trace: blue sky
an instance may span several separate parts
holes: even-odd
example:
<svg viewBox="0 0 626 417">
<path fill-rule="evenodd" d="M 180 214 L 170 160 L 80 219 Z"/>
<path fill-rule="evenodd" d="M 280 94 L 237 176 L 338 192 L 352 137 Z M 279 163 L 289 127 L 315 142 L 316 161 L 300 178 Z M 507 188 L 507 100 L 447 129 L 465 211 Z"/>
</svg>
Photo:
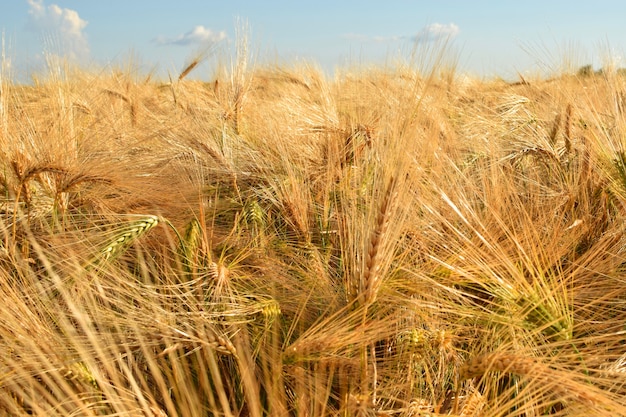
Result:
<svg viewBox="0 0 626 417">
<path fill-rule="evenodd" d="M 232 50 L 236 37 L 237 19 L 247 21 L 250 31 L 251 50 L 260 62 L 288 63 L 306 60 L 315 62 L 327 71 L 353 64 L 392 64 L 397 56 L 407 57 L 414 46 L 425 49 L 444 38 L 449 40 L 451 54 L 458 57 L 458 70 L 486 76 L 497 75 L 508 77 L 521 73 L 558 69 L 561 64 L 602 66 L 606 59 L 620 60 L 626 48 L 626 1 L 574 1 L 548 0 L 504 1 L 458 0 L 420 1 L 416 0 L 352 1 L 330 0 L 307 1 L 235 0 L 230 1 L 188 0 L 167 1 L 113 0 L 4 0 L 0 10 L 0 28 L 3 32 L 6 54 L 17 77 L 40 67 L 44 51 L 66 55 L 86 65 L 106 66 L 112 63 L 128 63 L 131 58 L 146 72 L 156 68 L 158 74 L 176 73 L 199 51 L 214 50 L 205 67 L 193 72 L 196 77 L 210 77 L 211 63 Z"/>
</svg>

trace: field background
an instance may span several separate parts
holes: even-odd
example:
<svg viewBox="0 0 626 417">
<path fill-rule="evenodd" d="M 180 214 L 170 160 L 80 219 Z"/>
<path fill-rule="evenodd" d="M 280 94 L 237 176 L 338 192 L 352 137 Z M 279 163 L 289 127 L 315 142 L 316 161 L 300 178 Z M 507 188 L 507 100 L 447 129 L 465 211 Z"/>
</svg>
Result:
<svg viewBox="0 0 626 417">
<path fill-rule="evenodd" d="M 132 69 L 87 71 L 56 62 L 30 85 L 17 85 L 4 70 L 0 89 L 0 415 L 77 416 L 541 416 L 626 416 L 626 278 L 625 253 L 626 175 L 625 122 L 626 78 L 617 68 L 565 72 L 549 79 L 483 80 L 464 77 L 435 52 L 386 68 L 346 68 L 330 78 L 313 65 L 253 65 L 243 45 L 232 65 L 219 66 L 211 83 L 190 80 L 196 61 L 164 83 Z"/>
</svg>

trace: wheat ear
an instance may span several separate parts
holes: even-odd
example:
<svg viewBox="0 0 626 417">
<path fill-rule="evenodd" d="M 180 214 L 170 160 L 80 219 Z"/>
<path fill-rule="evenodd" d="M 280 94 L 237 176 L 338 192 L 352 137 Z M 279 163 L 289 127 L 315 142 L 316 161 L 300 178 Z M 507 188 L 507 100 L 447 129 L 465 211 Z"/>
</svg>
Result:
<svg viewBox="0 0 626 417">
<path fill-rule="evenodd" d="M 459 417 L 473 417 L 482 415 L 481 412 L 486 405 L 486 401 L 483 395 L 477 390 L 473 389 L 467 396 L 467 397 L 460 412 Z"/>
<path fill-rule="evenodd" d="M 395 196 L 395 180 L 392 178 L 389 183 L 381 204 L 378 210 L 374 228 L 370 236 L 368 243 L 364 271 L 362 277 L 362 287 L 365 290 L 364 294 L 366 304 L 374 301 L 378 289 L 380 285 L 380 278 L 379 273 L 381 261 L 381 253 L 382 245 L 387 233 Z"/>
<path fill-rule="evenodd" d="M 129 107 L 129 112 L 131 119 L 131 123 L 133 126 L 136 124 L 137 114 L 137 107 L 136 103 L 127 96 L 123 94 L 113 90 L 107 89 L 102 90 L 107 94 L 113 97 L 118 98 L 127 103 Z"/>
<path fill-rule="evenodd" d="M 568 104 L 566 108 L 565 114 L 564 131 L 564 142 L 567 153 L 571 153 L 571 127 L 572 109 L 572 105 Z"/>
<path fill-rule="evenodd" d="M 132 223 L 129 227 L 124 229 L 100 251 L 99 259 L 94 260 L 96 264 L 102 261 L 108 261 L 115 258 L 125 251 L 133 242 L 157 225 L 159 221 L 158 216 L 148 215 L 139 220 Z"/>
<path fill-rule="evenodd" d="M 595 390 L 593 386 L 577 382 L 544 364 L 534 358 L 515 354 L 497 352 L 477 356 L 464 364 L 460 370 L 460 379 L 463 380 L 482 376 L 491 371 L 495 371 L 530 377 L 533 381 L 549 386 L 557 393 L 564 398 L 570 398 L 592 406 L 599 406 L 606 409 L 621 408 L 614 406 L 613 402 Z"/>
<path fill-rule="evenodd" d="M 556 143 L 556 139 L 560 128 L 561 119 L 562 117 L 560 113 L 556 115 L 556 116 L 553 123 L 552 128 L 549 135 L 549 141 L 552 146 Z"/>
<path fill-rule="evenodd" d="M 191 61 L 181 72 L 179 75 L 178 80 L 179 81 L 183 80 L 201 61 L 200 57 L 197 57 Z"/>
<path fill-rule="evenodd" d="M 179 244 L 179 252 L 185 272 L 192 273 L 197 265 L 197 253 L 202 237 L 202 227 L 197 219 L 193 218 L 188 224 L 185 230 L 185 233 Z"/>
<path fill-rule="evenodd" d="M 108 89 L 103 89 L 103 92 L 113 97 L 118 98 L 127 103 L 130 104 L 130 99 L 125 95 L 116 91 Z"/>
</svg>

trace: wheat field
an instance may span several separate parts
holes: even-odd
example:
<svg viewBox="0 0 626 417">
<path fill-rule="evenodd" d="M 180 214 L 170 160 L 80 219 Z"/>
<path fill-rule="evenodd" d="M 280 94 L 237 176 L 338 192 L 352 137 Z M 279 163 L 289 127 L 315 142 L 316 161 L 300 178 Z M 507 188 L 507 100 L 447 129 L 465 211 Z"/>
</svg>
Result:
<svg viewBox="0 0 626 417">
<path fill-rule="evenodd" d="M 567 73 L 512 82 L 468 78 L 443 64 L 424 66 L 411 62 L 376 68 L 344 68 L 331 77 L 312 64 L 258 65 L 240 54 L 231 67 L 220 67 L 210 83 L 190 79 L 197 61 L 164 83 L 132 69 L 89 71 L 60 63 L 24 86 L 3 72 L 0 91 L 0 416 L 403 416 L 626 416 L 626 117 L 626 76 L 619 71 Z"/>
</svg>

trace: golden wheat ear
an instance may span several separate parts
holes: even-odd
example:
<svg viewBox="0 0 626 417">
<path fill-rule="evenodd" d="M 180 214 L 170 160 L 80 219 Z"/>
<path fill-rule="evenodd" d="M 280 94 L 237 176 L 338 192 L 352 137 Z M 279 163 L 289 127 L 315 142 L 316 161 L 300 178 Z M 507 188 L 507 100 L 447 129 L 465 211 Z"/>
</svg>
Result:
<svg viewBox="0 0 626 417">
<path fill-rule="evenodd" d="M 179 81 L 183 80 L 195 67 L 199 65 L 201 61 L 201 57 L 197 57 L 191 61 L 181 72 L 179 75 L 178 80 Z"/>
<path fill-rule="evenodd" d="M 389 223 L 396 199 L 395 179 L 391 178 L 389 182 L 381 204 L 379 206 L 375 221 L 374 227 L 371 233 L 366 250 L 365 263 L 365 267 L 362 279 L 362 286 L 364 289 L 365 303 L 367 304 L 375 300 L 378 289 L 380 285 L 381 251 L 383 243 L 386 238 Z"/>
<path fill-rule="evenodd" d="M 603 410 L 623 411 L 623 406 L 617 403 L 591 384 L 577 381 L 574 374 L 565 374 L 543 363 L 540 359 L 513 353 L 499 352 L 495 352 L 473 357 L 461 367 L 459 375 L 461 380 L 480 378 L 492 371 L 508 374 L 514 374 L 526 378 L 535 383 L 551 387 L 552 391 L 560 397 L 565 399 Z"/>
</svg>

